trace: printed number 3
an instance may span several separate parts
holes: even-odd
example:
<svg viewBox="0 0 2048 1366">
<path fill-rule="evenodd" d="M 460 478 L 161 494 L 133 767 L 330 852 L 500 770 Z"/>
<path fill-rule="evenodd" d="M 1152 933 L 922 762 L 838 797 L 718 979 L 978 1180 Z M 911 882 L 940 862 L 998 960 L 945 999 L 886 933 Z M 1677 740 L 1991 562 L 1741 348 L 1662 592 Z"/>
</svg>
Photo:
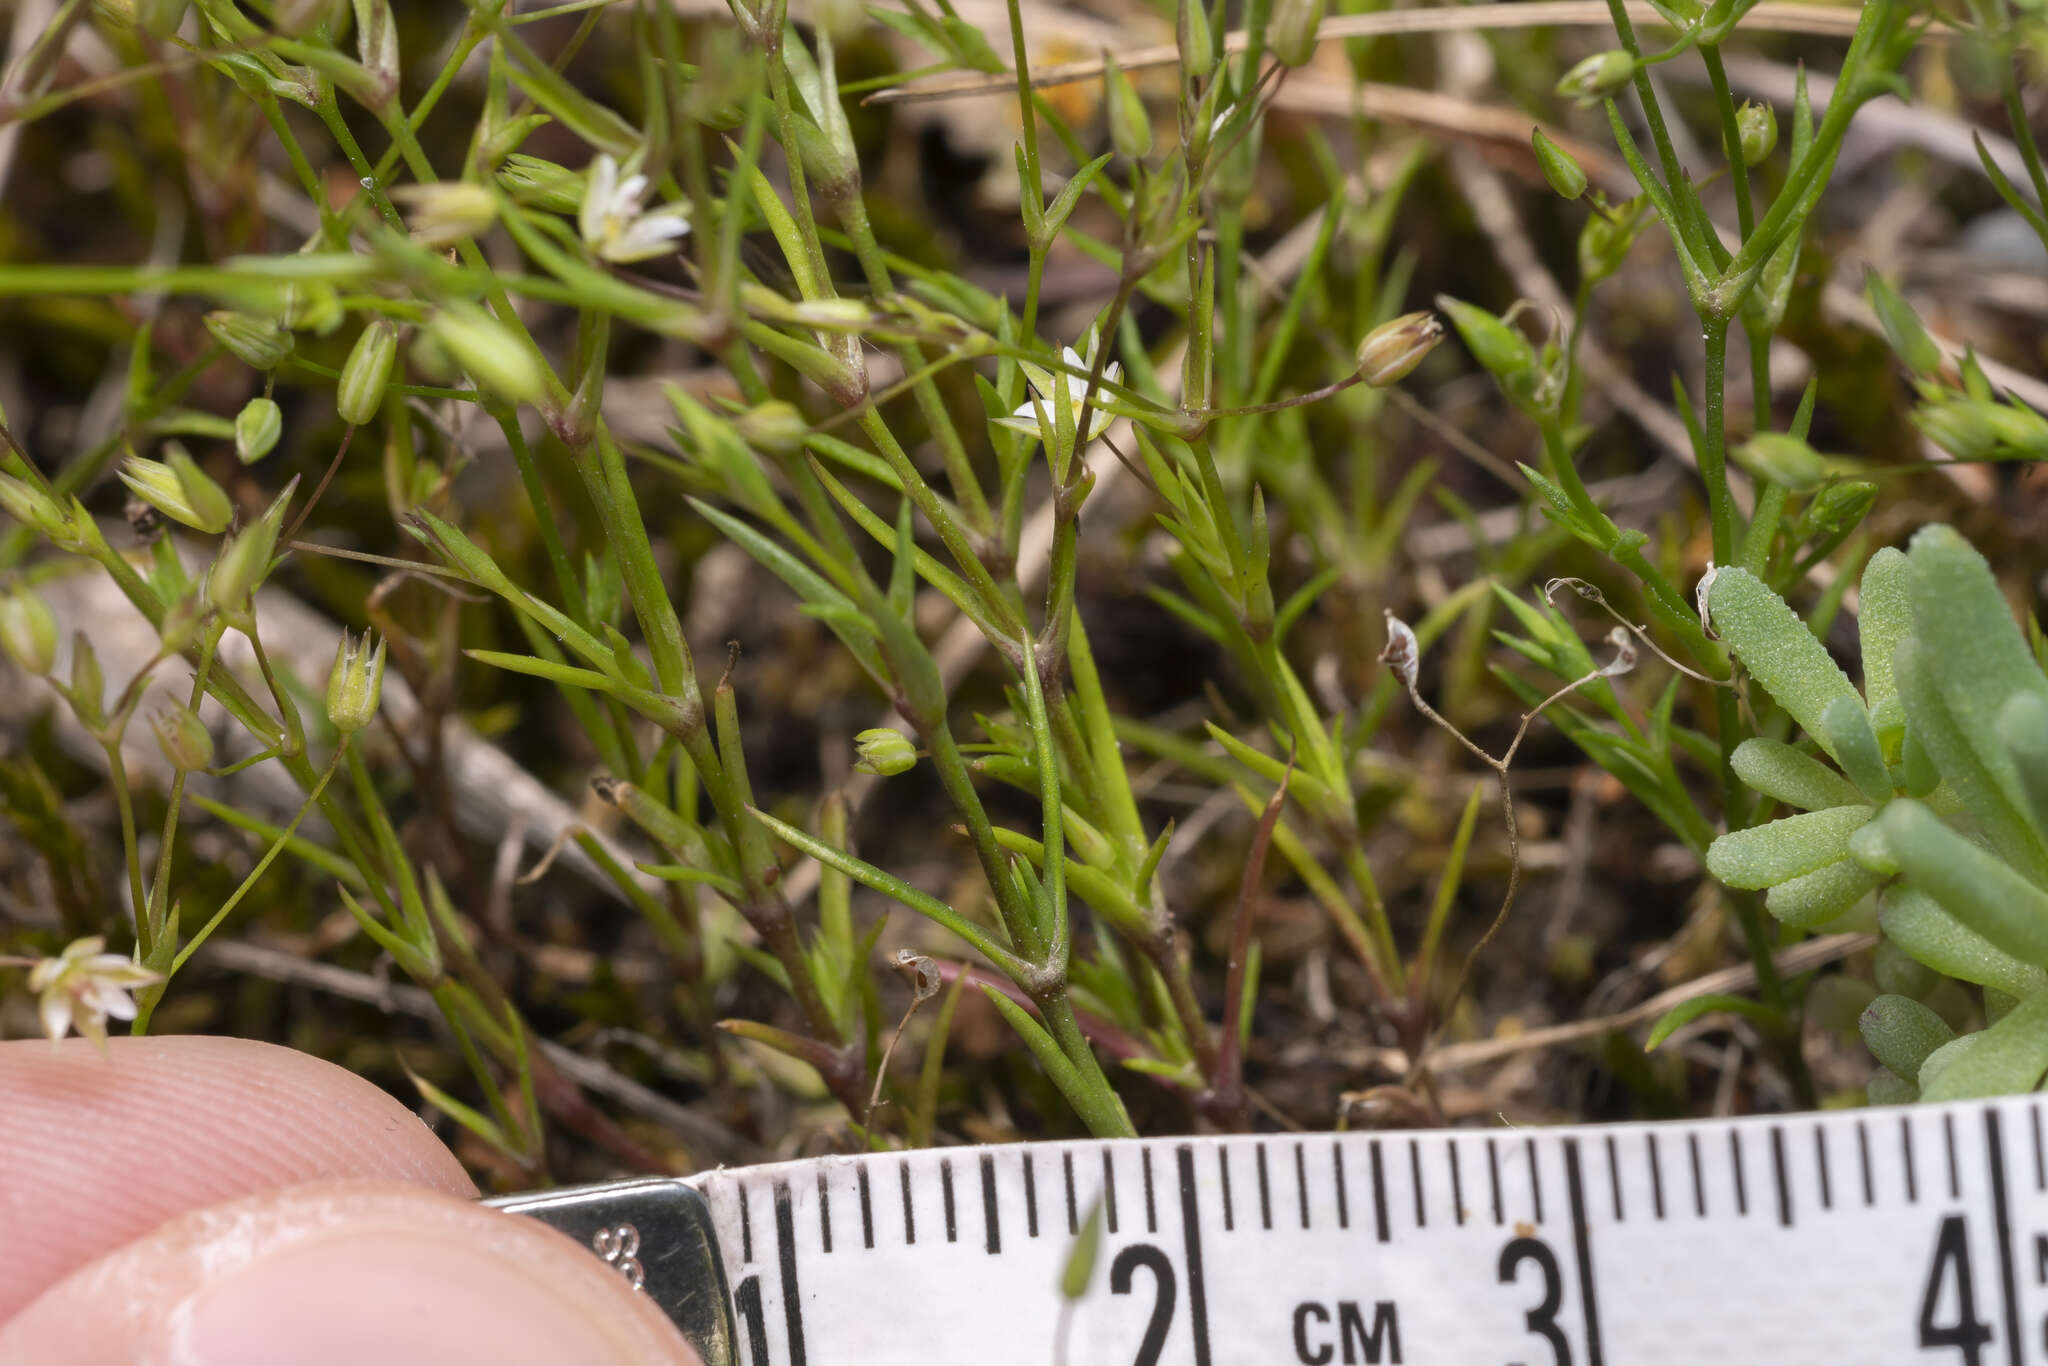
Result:
<svg viewBox="0 0 2048 1366">
<path fill-rule="evenodd" d="M 1543 1298 L 1537 1306 L 1527 1311 L 1525 1319 L 1528 1330 L 1550 1342 L 1556 1366 L 1571 1366 L 1572 1359 L 1567 1339 L 1555 1322 L 1562 1299 L 1558 1262 L 1546 1243 L 1531 1237 L 1518 1237 L 1503 1247 L 1498 1266 L 1498 1279 L 1501 1284 L 1515 1283 L 1519 1278 L 1519 1267 L 1523 1261 L 1535 1261 L 1543 1278 Z"/>
</svg>

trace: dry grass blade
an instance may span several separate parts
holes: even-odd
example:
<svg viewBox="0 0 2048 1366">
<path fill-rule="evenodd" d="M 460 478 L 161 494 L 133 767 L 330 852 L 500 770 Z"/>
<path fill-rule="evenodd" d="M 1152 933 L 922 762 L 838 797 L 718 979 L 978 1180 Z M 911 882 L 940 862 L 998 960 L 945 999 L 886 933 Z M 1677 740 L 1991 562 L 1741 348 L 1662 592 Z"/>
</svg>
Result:
<svg viewBox="0 0 2048 1366">
<path fill-rule="evenodd" d="M 1330 19 L 1319 28 L 1319 40 L 1476 30 L 1564 26 L 1605 26 L 1611 22 L 1610 10 L 1599 0 L 1511 0 L 1505 3 L 1389 11 Z M 1746 13 L 1744 29 L 1848 38 L 1855 29 L 1857 9 L 1794 3 L 1760 3 Z M 863 102 L 876 105 L 932 101 L 1016 92 L 1014 73 L 952 75 L 875 93 Z M 1090 59 L 1040 67 L 1030 73 L 1033 87 L 1045 88 L 1095 79 L 1106 69 L 1101 59 Z M 1113 54 L 1125 71 L 1178 63 L 1179 55 L 1174 44 L 1160 44 Z M 1639 1 L 1626 6 L 1632 20 L 1645 26 L 1669 27 L 1653 6 Z M 1233 54 L 1245 51 L 1248 36 L 1241 31 L 1228 35 L 1226 50 Z"/>
</svg>

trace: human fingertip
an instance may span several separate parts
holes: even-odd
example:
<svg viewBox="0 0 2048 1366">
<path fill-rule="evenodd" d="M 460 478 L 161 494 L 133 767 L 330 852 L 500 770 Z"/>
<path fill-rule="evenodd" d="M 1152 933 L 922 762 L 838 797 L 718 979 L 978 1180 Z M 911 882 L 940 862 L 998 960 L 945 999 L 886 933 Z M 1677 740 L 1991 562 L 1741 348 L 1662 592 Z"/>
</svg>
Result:
<svg viewBox="0 0 2048 1366">
<path fill-rule="evenodd" d="M 167 1366 L 252 1366 L 289 1360 L 307 1366 L 392 1366 L 471 1360 L 516 1366 L 598 1361 L 665 1366 L 699 1366 L 698 1359 L 649 1297 L 573 1241 L 533 1221 L 415 1187 L 369 1182 L 324 1182 L 275 1191 L 183 1216 L 59 1282 L 0 1332 L 0 1364 L 160 1362 Z"/>
</svg>

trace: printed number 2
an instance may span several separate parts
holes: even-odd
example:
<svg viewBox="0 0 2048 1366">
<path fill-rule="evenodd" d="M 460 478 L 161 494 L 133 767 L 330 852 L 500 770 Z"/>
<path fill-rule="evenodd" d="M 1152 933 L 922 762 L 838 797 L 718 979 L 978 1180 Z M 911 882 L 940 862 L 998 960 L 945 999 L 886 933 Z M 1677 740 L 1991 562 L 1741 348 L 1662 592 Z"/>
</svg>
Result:
<svg viewBox="0 0 2048 1366">
<path fill-rule="evenodd" d="M 1959 1348 L 1966 1366 L 1981 1366 L 1983 1346 L 1993 1337 L 1991 1328 L 1977 1318 L 1965 1218 L 1961 1214 L 1944 1217 L 1937 1238 L 1934 1261 L 1926 1283 L 1918 1321 L 1918 1346 L 1925 1348 Z M 1954 1286 L 1955 1316 L 1953 1322 L 1941 1326 L 1934 1321 L 1938 1306 L 1944 1297 L 1944 1285 L 1952 1281 Z"/>
<path fill-rule="evenodd" d="M 1112 1293 L 1123 1295 L 1132 1292 L 1134 1270 L 1141 1265 L 1152 1272 L 1156 1287 L 1154 1306 L 1134 1366 L 1156 1366 L 1160 1358 L 1171 1321 L 1176 1299 L 1176 1280 L 1172 1263 L 1162 1249 L 1148 1244 L 1133 1244 L 1120 1251 L 1111 1266 L 1110 1287 Z"/>
<path fill-rule="evenodd" d="M 1519 1267 L 1523 1261 L 1535 1261 L 1543 1279 L 1543 1297 L 1540 1303 L 1526 1313 L 1525 1320 L 1528 1330 L 1548 1341 L 1553 1351 L 1555 1366 L 1571 1366 L 1572 1359 L 1568 1342 L 1555 1320 L 1563 1299 L 1558 1262 L 1546 1243 L 1532 1237 L 1518 1237 L 1509 1242 L 1502 1250 L 1498 1266 L 1498 1279 L 1501 1284 L 1515 1283 L 1519 1278 Z"/>
</svg>

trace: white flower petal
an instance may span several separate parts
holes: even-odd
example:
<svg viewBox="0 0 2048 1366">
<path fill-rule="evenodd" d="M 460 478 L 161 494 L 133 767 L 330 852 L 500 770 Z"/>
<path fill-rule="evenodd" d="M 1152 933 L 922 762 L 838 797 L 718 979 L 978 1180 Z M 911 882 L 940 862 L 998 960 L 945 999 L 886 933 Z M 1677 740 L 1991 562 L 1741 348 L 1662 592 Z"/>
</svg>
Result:
<svg viewBox="0 0 2048 1366">
<path fill-rule="evenodd" d="M 586 243 L 596 244 L 604 237 L 606 219 L 611 210 L 618 181 L 618 166 L 614 158 L 606 153 L 599 153 L 590 163 L 585 191 L 579 213 L 579 230 Z"/>
<path fill-rule="evenodd" d="M 629 216 L 637 212 L 649 184 L 648 177 L 643 174 L 634 174 L 620 182 L 609 206 L 615 214 L 621 217 Z"/>
<path fill-rule="evenodd" d="M 599 246 L 599 253 L 604 259 L 620 263 L 644 260 L 662 254 L 669 249 L 669 243 L 690 231 L 687 220 L 679 214 L 654 214 L 635 219 Z"/>
<path fill-rule="evenodd" d="M 43 993 L 39 1003 L 39 1016 L 45 1035 L 53 1041 L 63 1038 L 69 1031 L 72 1021 L 73 1008 L 71 999 L 68 994 L 57 990 L 50 990 Z"/>
<path fill-rule="evenodd" d="M 82 1003 L 89 1009 L 105 1016 L 123 1020 L 133 1020 L 137 1015 L 137 1006 L 123 989 L 99 984 L 88 995 Z"/>
</svg>

